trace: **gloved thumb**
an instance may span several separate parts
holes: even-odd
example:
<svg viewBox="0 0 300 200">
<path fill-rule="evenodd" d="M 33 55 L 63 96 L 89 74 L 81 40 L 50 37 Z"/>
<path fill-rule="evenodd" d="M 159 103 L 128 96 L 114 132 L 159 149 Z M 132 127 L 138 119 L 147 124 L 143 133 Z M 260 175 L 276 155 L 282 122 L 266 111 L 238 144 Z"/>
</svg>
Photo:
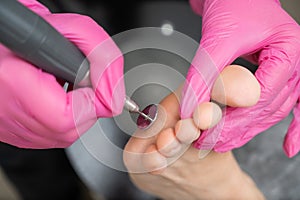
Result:
<svg viewBox="0 0 300 200">
<path fill-rule="evenodd" d="M 296 155 L 300 150 L 300 96 L 297 103 L 293 111 L 294 117 L 289 127 L 286 135 L 284 141 L 283 147 L 284 151 L 289 158 L 290 156 L 290 158 Z"/>
<path fill-rule="evenodd" d="M 238 57 L 236 53 L 237 46 L 236 48 L 229 39 L 223 39 L 217 43 L 210 43 L 204 38 L 208 38 L 204 34 L 199 47 L 192 62 L 186 78 L 181 101 L 181 118 L 187 118 L 191 117 L 193 112 L 197 105 L 210 99 L 210 93 L 213 85 L 223 68 L 231 63 Z"/>
<path fill-rule="evenodd" d="M 241 30 L 247 29 L 245 25 L 236 20 L 236 13 L 226 12 L 217 13 L 218 10 L 230 10 L 230 8 L 220 3 L 214 5 L 214 9 L 209 9 L 203 10 L 202 25 L 202 35 L 199 47 L 195 55 L 188 73 L 183 91 L 181 106 L 181 118 L 190 118 L 196 106 L 201 103 L 210 99 L 210 92 L 214 82 L 224 67 L 230 64 L 238 57 L 259 47 L 257 45 L 248 45 L 254 42 L 252 40 L 246 40 L 241 37 Z M 193 6 L 198 8 L 202 6 Z"/>
<path fill-rule="evenodd" d="M 77 14 L 67 14 L 62 13 L 58 14 L 53 14 L 48 16 L 44 16 L 45 19 L 62 34 L 80 49 L 89 61 L 90 65 L 90 76 L 95 98 L 95 103 L 96 113 L 98 117 L 109 117 L 117 115 L 122 112 L 125 98 L 125 89 L 123 77 L 123 57 L 122 53 L 112 39 L 104 29 L 100 26 L 90 17 Z"/>
</svg>

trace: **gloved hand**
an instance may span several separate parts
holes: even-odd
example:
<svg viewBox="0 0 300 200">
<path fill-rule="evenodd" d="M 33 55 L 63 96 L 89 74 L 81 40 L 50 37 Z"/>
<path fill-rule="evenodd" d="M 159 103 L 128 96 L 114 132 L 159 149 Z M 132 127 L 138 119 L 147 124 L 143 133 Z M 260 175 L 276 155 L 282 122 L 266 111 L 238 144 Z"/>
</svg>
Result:
<svg viewBox="0 0 300 200">
<path fill-rule="evenodd" d="M 292 157 L 298 153 L 300 149 L 300 107 L 300 96 L 297 103 L 297 104 L 294 109 L 293 113 L 294 115 L 294 117 L 290 125 L 284 140 L 284 150 L 287 156 Z M 298 87 L 298 92 L 299 90 L 299 85 Z"/>
<path fill-rule="evenodd" d="M 110 117 L 122 112 L 125 96 L 123 77 L 123 58 L 120 51 L 106 32 L 89 17 L 73 14 L 51 14 L 47 8 L 34 0 L 20 0 L 23 4 L 34 11 L 45 19 L 67 38 L 77 45 L 80 49 L 87 57 L 90 63 L 90 76 L 92 84 L 92 88 L 80 88 L 66 93 L 53 75 L 46 73 L 16 56 L 4 46 L 0 46 L 0 58 L 1 62 L 0 73 L 0 89 L 2 94 L 0 101 L 0 141 L 16 146 L 26 148 L 55 148 L 66 147 L 73 143 L 78 137 L 89 129 L 96 121 L 98 117 Z"/>
<path fill-rule="evenodd" d="M 187 80 L 184 88 L 181 106 L 181 118 L 190 118 L 197 104 L 209 100 L 211 88 L 219 72 L 238 57 L 243 57 L 260 65 L 255 74 L 261 86 L 261 96 L 259 102 L 254 106 L 246 108 L 228 108 L 220 124 L 213 129 L 202 133 L 200 137 L 195 143 L 195 147 L 202 149 L 213 149 L 219 152 L 224 152 L 242 146 L 256 135 L 270 127 L 287 116 L 294 106 L 300 94 L 300 85 L 299 81 L 300 71 L 300 29 L 298 24 L 282 9 L 278 0 L 254 0 L 250 1 L 240 0 L 189 0 L 196 13 L 202 15 L 202 36 L 199 47 L 193 60 L 187 76 Z M 298 106 L 293 124 L 285 141 L 285 150 L 288 156 L 294 156 L 300 149 L 299 130 L 294 127 L 299 125 L 299 106 Z"/>
</svg>

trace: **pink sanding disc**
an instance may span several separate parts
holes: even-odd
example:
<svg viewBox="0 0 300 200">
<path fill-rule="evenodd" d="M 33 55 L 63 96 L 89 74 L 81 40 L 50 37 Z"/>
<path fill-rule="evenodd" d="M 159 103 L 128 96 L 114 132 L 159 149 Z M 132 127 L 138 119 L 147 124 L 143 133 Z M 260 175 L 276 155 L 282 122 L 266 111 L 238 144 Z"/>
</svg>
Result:
<svg viewBox="0 0 300 200">
<path fill-rule="evenodd" d="M 141 115 L 138 116 L 137 120 L 137 124 L 138 128 L 142 129 L 146 129 L 146 128 L 150 127 L 155 120 L 157 115 L 157 105 L 153 104 L 151 104 L 149 105 L 145 108 L 144 109 L 142 112 L 149 116 L 149 117 L 154 120 L 153 121 L 149 120 L 150 119 L 147 119 Z"/>
</svg>

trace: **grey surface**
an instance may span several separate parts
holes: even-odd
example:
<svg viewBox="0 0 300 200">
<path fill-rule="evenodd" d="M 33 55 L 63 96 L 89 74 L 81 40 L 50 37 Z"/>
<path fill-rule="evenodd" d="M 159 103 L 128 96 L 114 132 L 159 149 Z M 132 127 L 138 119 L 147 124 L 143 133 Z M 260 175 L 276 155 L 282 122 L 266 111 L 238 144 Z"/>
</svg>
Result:
<svg viewBox="0 0 300 200">
<path fill-rule="evenodd" d="M 135 187 L 129 180 L 127 173 L 121 171 L 119 169 L 125 170 L 122 161 L 122 151 L 112 151 L 117 147 L 113 146 L 110 146 L 105 137 L 106 133 L 109 133 L 108 137 L 111 142 L 122 147 L 126 138 L 125 134 L 115 128 L 117 127 L 112 119 L 102 119 L 97 122 L 106 130 L 105 133 L 98 130 L 96 126 L 95 126 L 79 140 L 66 151 L 75 169 L 83 181 L 93 193 L 103 196 L 108 199 L 120 199 L 118 198 L 127 199 L 153 199 L 153 197 L 142 192 Z M 118 171 L 113 168 L 117 165 L 119 167 Z M 111 164 L 113 167 L 107 166 Z M 117 163 L 115 165 L 111 163 Z"/>
<path fill-rule="evenodd" d="M 293 116 L 290 114 L 287 118 L 259 135 L 243 147 L 234 151 L 236 157 L 242 168 L 252 176 L 260 189 L 261 189 L 268 199 L 300 199 L 300 174 L 299 170 L 300 166 L 300 154 L 291 159 L 286 156 L 283 151 L 282 148 L 283 139 L 289 124 Z"/>
</svg>

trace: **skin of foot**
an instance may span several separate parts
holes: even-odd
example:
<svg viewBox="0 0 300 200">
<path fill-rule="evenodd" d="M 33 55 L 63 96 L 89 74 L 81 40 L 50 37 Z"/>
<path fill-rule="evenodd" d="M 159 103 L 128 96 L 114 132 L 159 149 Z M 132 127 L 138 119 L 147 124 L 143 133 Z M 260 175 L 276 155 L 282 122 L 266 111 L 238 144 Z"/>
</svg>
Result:
<svg viewBox="0 0 300 200">
<path fill-rule="evenodd" d="M 180 120 L 179 111 L 179 103 L 181 88 L 180 86 L 176 91 L 168 96 L 159 104 L 157 120 L 148 130 L 137 130 L 127 144 L 124 151 L 124 162 L 130 174 L 131 179 L 140 189 L 164 199 L 264 199 L 262 194 L 248 175 L 242 171 L 231 152 L 223 153 L 210 152 L 205 158 L 199 159 L 199 151 L 191 146 L 192 142 L 200 136 L 201 132 L 216 125 L 221 118 L 222 114 L 221 108 L 217 104 L 210 102 L 205 102 L 201 104 L 195 109 L 193 117 L 188 119 Z M 247 99 L 248 102 L 242 102 L 241 98 L 237 100 L 232 96 L 232 92 L 227 93 L 222 91 L 232 91 L 231 84 L 225 82 L 230 78 L 230 66 L 228 66 L 226 73 L 220 75 L 219 79 L 219 83 L 215 84 L 213 90 L 216 88 L 224 93 L 217 93 L 214 100 L 222 104 L 230 100 L 232 106 L 245 106 L 255 104 Z M 232 69 L 235 73 L 244 75 L 243 79 L 247 81 L 247 86 L 255 79 L 234 65 Z M 253 92 L 259 93 L 257 85 L 253 85 Z M 234 90 L 239 91 L 235 84 Z M 226 84 L 219 84 L 223 82 Z"/>
</svg>

